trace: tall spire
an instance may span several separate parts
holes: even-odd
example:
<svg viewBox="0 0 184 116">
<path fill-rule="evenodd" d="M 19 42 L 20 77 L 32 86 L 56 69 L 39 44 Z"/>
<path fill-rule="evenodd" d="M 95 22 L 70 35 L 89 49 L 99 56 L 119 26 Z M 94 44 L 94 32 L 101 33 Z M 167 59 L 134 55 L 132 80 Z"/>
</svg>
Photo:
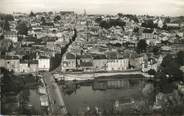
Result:
<svg viewBox="0 0 184 116">
<path fill-rule="evenodd" d="M 84 9 L 84 16 L 86 16 L 86 9 Z"/>
<path fill-rule="evenodd" d="M 84 8 L 84 15 L 86 23 L 86 34 L 87 42 L 89 38 L 88 29 L 89 31 L 88 23 L 86 10 Z"/>
</svg>

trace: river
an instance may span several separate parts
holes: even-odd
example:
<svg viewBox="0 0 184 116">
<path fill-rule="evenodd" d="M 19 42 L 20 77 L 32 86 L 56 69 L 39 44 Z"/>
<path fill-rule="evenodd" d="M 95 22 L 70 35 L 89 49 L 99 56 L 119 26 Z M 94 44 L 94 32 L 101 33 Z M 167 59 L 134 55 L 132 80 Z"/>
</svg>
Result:
<svg viewBox="0 0 184 116">
<path fill-rule="evenodd" d="M 124 103 L 129 102 L 129 99 L 133 99 L 137 101 L 139 101 L 142 97 L 142 87 L 143 89 L 145 83 L 144 80 L 138 79 L 129 79 L 125 78 L 127 79 L 119 79 L 97 80 L 90 83 L 86 85 L 82 84 L 82 83 L 78 85 L 76 89 L 74 88 L 73 87 L 74 91 L 73 92 L 69 92 L 65 91 L 63 96 L 67 110 L 72 114 L 78 114 L 81 112 L 85 112 L 87 109 L 87 107 L 90 107 L 90 109 L 95 109 L 93 108 L 98 107 L 99 110 L 104 111 L 108 111 L 112 110 L 115 102 L 117 100 L 123 101 Z"/>
</svg>

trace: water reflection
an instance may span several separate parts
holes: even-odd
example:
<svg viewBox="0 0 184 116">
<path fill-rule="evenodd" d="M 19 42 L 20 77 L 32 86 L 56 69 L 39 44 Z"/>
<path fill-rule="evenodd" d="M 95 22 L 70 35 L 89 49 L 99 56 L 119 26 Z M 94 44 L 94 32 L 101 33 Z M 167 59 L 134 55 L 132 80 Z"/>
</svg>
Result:
<svg viewBox="0 0 184 116">
<path fill-rule="evenodd" d="M 30 104 L 33 106 L 33 110 L 37 113 L 35 114 L 40 114 L 41 112 L 41 108 L 40 104 L 39 95 L 36 90 L 37 89 L 33 89 L 29 90 L 30 94 L 29 99 Z"/>
<path fill-rule="evenodd" d="M 141 99 L 142 96 L 141 91 L 141 90 L 144 85 L 144 81 L 139 79 L 120 79 L 116 80 L 110 79 L 106 80 L 102 79 L 100 80 L 96 80 L 91 82 L 86 85 L 85 85 L 82 83 L 69 83 L 71 84 L 67 86 L 69 87 L 65 87 L 64 92 L 65 90 L 64 98 L 66 106 L 69 112 L 73 114 L 77 114 L 81 112 L 87 111 L 87 108 L 94 109 L 98 107 L 100 111 L 101 110 L 105 110 L 109 111 L 112 110 L 115 102 L 116 101 L 121 99 L 121 101 L 129 102 L 130 101 L 129 98 L 137 100 Z M 66 89 L 69 88 L 70 92 L 69 94 L 67 93 Z"/>
<path fill-rule="evenodd" d="M 94 91 L 95 90 L 100 90 L 113 89 L 117 89 L 128 88 L 136 86 L 136 87 L 139 86 L 140 83 L 139 82 L 135 80 L 126 79 L 122 79 L 120 80 L 100 80 L 94 81 L 92 85 Z"/>
</svg>

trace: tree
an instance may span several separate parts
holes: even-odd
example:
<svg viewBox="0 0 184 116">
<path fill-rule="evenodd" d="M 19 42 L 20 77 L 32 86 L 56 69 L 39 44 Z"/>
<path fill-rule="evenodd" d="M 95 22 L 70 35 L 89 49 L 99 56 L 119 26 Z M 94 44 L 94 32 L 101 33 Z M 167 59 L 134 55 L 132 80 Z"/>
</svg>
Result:
<svg viewBox="0 0 184 116">
<path fill-rule="evenodd" d="M 177 53 L 176 62 L 181 66 L 183 66 L 184 64 L 184 51 L 180 51 Z"/>
<path fill-rule="evenodd" d="M 101 27 L 107 29 L 111 28 L 113 26 L 120 26 L 124 31 L 124 26 L 127 24 L 120 19 L 110 19 L 109 21 L 105 21 L 103 20 L 99 21 L 100 28 Z"/>
<path fill-rule="evenodd" d="M 155 75 L 156 73 L 157 72 L 153 69 L 150 69 L 148 72 L 149 75 Z"/>
<path fill-rule="evenodd" d="M 5 52 L 11 51 L 11 50 L 13 47 L 13 42 L 11 40 L 7 39 L 4 39 L 0 41 L 0 51 Z"/>
<path fill-rule="evenodd" d="M 120 17 L 122 17 L 124 15 L 121 13 L 116 14 Z"/>
<path fill-rule="evenodd" d="M 4 35 L 1 35 L 0 37 L 0 41 L 4 39 Z"/>
<path fill-rule="evenodd" d="M 100 23 L 102 20 L 102 18 L 100 17 L 96 18 L 95 21 L 96 23 Z"/>
<path fill-rule="evenodd" d="M 179 81 L 183 80 L 182 73 L 181 69 L 180 71 L 180 66 L 177 62 L 175 58 L 171 57 L 173 56 L 169 54 L 164 57 L 162 62 L 161 65 L 162 66 L 161 71 L 164 75 L 165 77 L 166 78 L 171 81 L 176 81 L 181 80 Z"/>
<path fill-rule="evenodd" d="M 140 40 L 139 41 L 137 45 L 137 52 L 140 53 L 145 52 L 147 49 L 147 45 L 146 40 L 142 39 Z"/>
<path fill-rule="evenodd" d="M 158 55 L 160 50 L 158 46 L 153 47 L 153 50 L 152 51 L 154 55 Z"/>
<path fill-rule="evenodd" d="M 168 17 L 164 19 L 164 24 L 170 23 L 171 21 L 172 20 Z"/>
<path fill-rule="evenodd" d="M 162 67 L 166 67 L 168 64 L 168 63 L 173 61 L 174 60 L 171 54 L 167 54 L 163 59 L 163 60 L 161 64 Z"/>
<path fill-rule="evenodd" d="M 20 21 L 17 26 L 16 28 L 18 32 L 18 34 L 25 35 L 27 35 L 28 32 L 28 28 L 25 22 L 21 21 Z"/>
<path fill-rule="evenodd" d="M 174 81 L 182 81 L 183 79 L 182 75 L 183 76 L 182 72 L 179 68 L 178 64 L 174 61 L 170 62 L 166 65 L 166 67 L 162 69 L 162 72 L 167 75 L 165 76 L 169 79 L 167 80 Z"/>
<path fill-rule="evenodd" d="M 11 15 L 6 15 L 5 20 L 12 21 L 14 20 L 14 17 Z"/>
<path fill-rule="evenodd" d="M 10 29 L 10 26 L 8 20 L 5 20 L 4 26 L 4 30 L 7 31 L 11 30 Z"/>
<path fill-rule="evenodd" d="M 14 19 L 14 17 L 13 16 L 8 14 L 9 15 L 5 14 L 0 14 L 0 19 L 3 20 L 13 21 Z"/>
<path fill-rule="evenodd" d="M 58 14 L 54 19 L 55 22 L 59 21 L 60 19 L 61 21 L 61 18 Z"/>
<path fill-rule="evenodd" d="M 158 26 L 154 24 L 153 21 L 154 20 L 145 20 L 143 24 L 142 22 L 142 27 L 149 28 L 156 28 Z"/>
<path fill-rule="evenodd" d="M 139 21 L 136 15 L 126 14 L 127 15 L 122 15 L 130 19 L 131 20 L 135 21 L 133 22 L 139 23 Z"/>
<path fill-rule="evenodd" d="M 134 33 L 139 33 L 139 28 L 137 27 L 136 26 L 133 30 Z"/>
<path fill-rule="evenodd" d="M 53 13 L 54 12 L 50 11 L 49 10 L 48 15 L 53 15 Z"/>
<path fill-rule="evenodd" d="M 5 93 L 13 92 L 18 93 L 23 87 L 24 83 L 21 78 L 17 77 L 18 76 L 13 75 L 13 73 L 8 71 L 8 70 L 5 69 L 0 67 L 0 71 L 1 70 L 3 75 L 4 75 L 1 79 L 2 85 L 3 83 L 2 88 L 2 94 L 7 94 Z"/>
<path fill-rule="evenodd" d="M 167 79 L 163 76 L 164 77 L 158 77 L 160 80 L 159 81 L 155 83 L 155 87 L 158 88 L 156 90 L 160 92 L 166 93 L 170 93 L 173 92 L 173 91 L 175 88 L 174 84 L 172 83 Z M 163 75 L 163 74 L 162 73 L 162 75 Z"/>
<path fill-rule="evenodd" d="M 168 30 L 168 28 L 166 24 L 163 25 L 163 30 Z"/>
<path fill-rule="evenodd" d="M 161 62 L 161 67 L 160 71 L 155 74 L 155 77 L 160 81 L 156 81 L 156 86 L 158 86 L 159 91 L 166 93 L 172 92 L 175 88 L 174 84 L 173 83 L 173 82 L 178 81 L 184 81 L 183 77 L 183 73 L 182 72 L 179 68 L 180 68 L 179 64 L 177 63 L 175 58 L 171 57 L 173 56 L 169 54 L 167 55 L 163 58 L 162 64 Z"/>
<path fill-rule="evenodd" d="M 46 24 L 46 22 L 45 17 L 41 17 L 41 19 L 42 25 Z"/>
</svg>

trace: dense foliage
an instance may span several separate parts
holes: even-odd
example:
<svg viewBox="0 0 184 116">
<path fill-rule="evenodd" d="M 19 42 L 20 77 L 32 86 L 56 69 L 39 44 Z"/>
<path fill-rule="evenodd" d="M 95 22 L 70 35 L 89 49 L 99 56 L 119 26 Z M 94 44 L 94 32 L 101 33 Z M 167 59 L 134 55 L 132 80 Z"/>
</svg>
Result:
<svg viewBox="0 0 184 116">
<path fill-rule="evenodd" d="M 12 15 L 8 14 L 0 14 L 0 19 L 2 20 L 13 21 L 14 19 L 14 17 Z"/>
<path fill-rule="evenodd" d="M 18 32 L 18 34 L 23 35 L 27 35 L 28 33 L 28 28 L 26 24 L 27 23 L 23 21 L 19 21 L 16 28 Z"/>
<path fill-rule="evenodd" d="M 101 18 L 97 18 L 96 21 L 98 24 L 99 22 L 99 26 L 103 28 L 108 29 L 114 26 L 120 26 L 124 31 L 124 26 L 127 24 L 120 19 L 116 19 L 102 20 Z"/>
<path fill-rule="evenodd" d="M 164 57 L 162 62 L 161 65 L 160 71 L 156 73 L 156 79 L 160 80 L 157 82 L 157 86 L 159 89 L 159 91 L 164 92 L 172 92 L 172 91 L 174 88 L 173 82 L 182 81 L 184 81 L 184 78 L 183 73 L 180 69 L 181 65 L 182 66 L 184 65 L 182 64 L 184 60 L 184 51 L 181 51 L 177 53 L 176 56 L 174 56 L 170 54 L 169 54 Z"/>
<path fill-rule="evenodd" d="M 148 46 L 146 42 L 146 40 L 142 39 L 138 41 L 137 46 L 137 52 L 140 53 L 145 52 L 147 50 L 147 46 Z"/>
</svg>

